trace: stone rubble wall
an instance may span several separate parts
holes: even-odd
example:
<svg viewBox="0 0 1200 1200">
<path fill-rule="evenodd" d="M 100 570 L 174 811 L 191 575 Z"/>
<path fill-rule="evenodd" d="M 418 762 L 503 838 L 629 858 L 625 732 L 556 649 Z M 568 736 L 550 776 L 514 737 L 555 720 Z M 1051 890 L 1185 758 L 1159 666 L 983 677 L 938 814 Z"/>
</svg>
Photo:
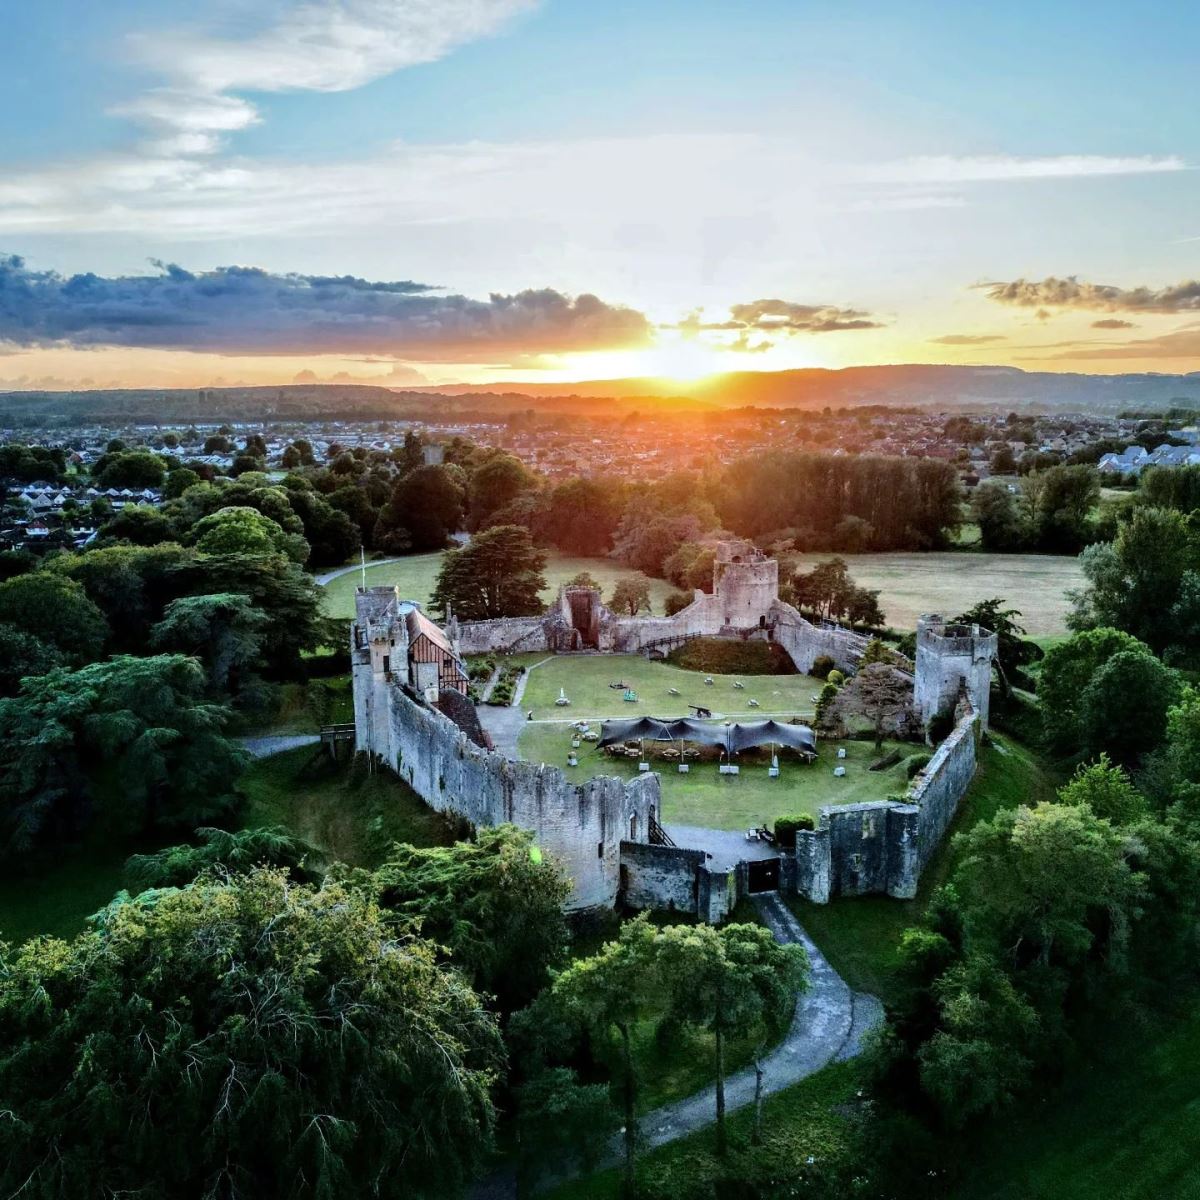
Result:
<svg viewBox="0 0 1200 1200">
<path fill-rule="evenodd" d="M 651 813 L 661 810 L 658 776 L 649 773 L 628 781 L 600 775 L 578 785 L 560 769 L 509 759 L 477 746 L 446 716 L 427 707 L 396 684 L 388 687 L 390 730 L 384 758 L 400 777 L 436 811 L 453 813 L 483 827 L 512 823 L 532 831 L 539 846 L 559 864 L 574 884 L 567 908 L 611 907 L 616 901 L 619 885 L 621 843 L 646 837 Z"/>
<path fill-rule="evenodd" d="M 798 831 L 794 861 L 784 873 L 796 893 L 820 904 L 842 895 L 885 894 L 902 900 L 915 897 L 921 873 L 936 852 L 975 774 L 981 722 L 979 713 L 968 708 L 948 738 L 939 747 L 924 770 L 913 779 L 903 799 L 820 808 L 815 831 Z"/>
<path fill-rule="evenodd" d="M 544 651 L 548 649 L 549 641 L 546 617 L 533 616 L 458 623 L 459 653 L 466 655 L 492 652 L 513 653 Z"/>
<path fill-rule="evenodd" d="M 777 599 L 770 608 L 774 639 L 789 655 L 798 671 L 808 674 L 817 658 L 823 655 L 830 656 L 843 671 L 854 670 L 868 643 L 868 638 L 845 630 L 820 627 L 809 622 L 797 609 L 783 601 Z"/>
<path fill-rule="evenodd" d="M 620 897 L 625 904 L 637 909 L 663 909 L 687 913 L 707 922 L 718 923 L 726 917 L 737 900 L 736 871 L 711 871 L 704 851 L 653 844 L 623 842 L 620 849 L 622 887 Z"/>
</svg>

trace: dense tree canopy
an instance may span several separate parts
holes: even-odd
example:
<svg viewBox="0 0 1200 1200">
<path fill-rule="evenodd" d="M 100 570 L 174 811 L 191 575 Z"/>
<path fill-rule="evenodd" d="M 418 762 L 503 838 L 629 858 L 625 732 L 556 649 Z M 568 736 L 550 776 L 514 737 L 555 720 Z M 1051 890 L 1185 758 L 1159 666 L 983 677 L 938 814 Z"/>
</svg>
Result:
<svg viewBox="0 0 1200 1200">
<path fill-rule="evenodd" d="M 73 671 L 61 668 L 24 681 L 18 695 L 0 701 L 0 832 L 3 854 L 25 851 L 45 838 L 77 835 L 101 815 L 112 829 L 135 832 L 152 825 L 195 825 L 231 808 L 231 788 L 245 761 L 242 750 L 226 736 L 230 711 L 205 699 L 205 679 L 197 661 L 177 654 L 142 658 L 120 656 Z"/>
<path fill-rule="evenodd" d="M 494 1118 L 489 1089 L 502 1062 L 498 1030 L 460 974 L 438 964 L 430 945 L 396 936 L 367 899 L 334 884 L 315 890 L 294 884 L 279 870 L 258 870 L 226 880 L 207 879 L 182 890 L 153 893 L 108 907 L 95 930 L 68 943 L 44 940 L 0 952 L 0 1087 L 9 1117 L 0 1126 L 0 1188 L 36 1197 L 135 1194 L 156 1200 L 208 1196 L 298 1200 L 352 1196 L 443 1198 L 469 1178 L 487 1150 Z"/>
<path fill-rule="evenodd" d="M 546 586 L 544 571 L 547 556 L 534 547 L 529 531 L 519 526 L 494 526 L 478 534 L 463 548 L 446 552 L 431 600 L 434 608 L 444 613 L 451 610 L 462 619 L 473 620 L 532 615 L 542 612 L 541 592 Z"/>
<path fill-rule="evenodd" d="M 72 663 L 92 661 L 102 655 L 109 636 L 109 629 L 103 614 L 78 583 L 60 574 L 47 571 L 37 571 L 0 582 L 0 622 L 35 638 L 41 643 L 55 648 Z"/>
</svg>

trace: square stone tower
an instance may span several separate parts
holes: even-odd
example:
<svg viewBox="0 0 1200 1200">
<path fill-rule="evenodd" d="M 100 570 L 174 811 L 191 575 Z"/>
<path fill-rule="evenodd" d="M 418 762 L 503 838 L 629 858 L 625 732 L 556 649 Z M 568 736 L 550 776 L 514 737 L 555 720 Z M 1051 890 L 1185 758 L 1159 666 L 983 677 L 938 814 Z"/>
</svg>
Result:
<svg viewBox="0 0 1200 1200">
<path fill-rule="evenodd" d="M 922 722 L 926 724 L 938 711 L 953 710 L 964 685 L 973 707 L 980 714 L 980 728 L 987 729 L 992 666 L 997 653 L 998 636 L 977 625 L 960 625 L 949 623 L 937 614 L 927 614 L 918 619 L 915 685 L 915 706 Z"/>
<path fill-rule="evenodd" d="M 778 598 L 778 562 L 746 540 L 719 542 L 716 551 L 714 565 L 714 590 L 724 627 L 742 629 L 765 625 L 771 606 Z"/>
</svg>

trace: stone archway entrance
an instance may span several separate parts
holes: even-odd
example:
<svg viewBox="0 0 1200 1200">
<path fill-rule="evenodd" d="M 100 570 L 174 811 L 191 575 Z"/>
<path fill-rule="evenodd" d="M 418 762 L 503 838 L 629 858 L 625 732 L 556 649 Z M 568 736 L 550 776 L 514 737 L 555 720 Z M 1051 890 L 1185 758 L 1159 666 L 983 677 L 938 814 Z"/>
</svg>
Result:
<svg viewBox="0 0 1200 1200">
<path fill-rule="evenodd" d="M 747 863 L 747 889 L 750 894 L 778 891 L 780 879 L 780 861 L 778 857 L 771 857 L 756 860 L 752 860 Z"/>
<path fill-rule="evenodd" d="M 599 611 L 601 604 L 601 597 L 599 591 L 589 588 L 579 588 L 567 591 L 566 598 L 571 625 L 578 635 L 579 646 L 584 649 L 599 649 Z"/>
</svg>

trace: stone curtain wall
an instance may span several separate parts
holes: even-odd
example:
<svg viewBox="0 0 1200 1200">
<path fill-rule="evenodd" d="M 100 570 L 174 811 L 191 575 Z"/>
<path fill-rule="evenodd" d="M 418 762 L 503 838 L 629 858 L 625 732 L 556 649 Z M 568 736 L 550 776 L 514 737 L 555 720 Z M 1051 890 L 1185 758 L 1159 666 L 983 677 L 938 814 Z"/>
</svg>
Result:
<svg viewBox="0 0 1200 1200">
<path fill-rule="evenodd" d="M 702 921 L 718 923 L 726 917 L 736 903 L 737 897 L 736 871 L 712 871 L 707 865 L 707 857 L 704 851 L 650 844 L 625 842 L 620 846 L 621 880 L 621 900 L 635 909 L 667 909 L 695 915 Z"/>
<path fill-rule="evenodd" d="M 977 769 L 976 747 L 982 724 L 978 712 L 968 710 L 922 772 L 915 777 L 902 801 L 883 801 L 854 805 L 821 807 L 816 831 L 798 831 L 794 859 L 786 864 L 784 883 L 808 899 L 821 904 L 840 895 L 885 894 L 902 900 L 915 897 L 921 872 L 939 846 Z"/>
<path fill-rule="evenodd" d="M 797 609 L 783 601 L 777 600 L 770 607 L 770 617 L 774 624 L 774 638 L 787 652 L 798 670 L 805 674 L 809 673 L 816 659 L 824 654 L 834 659 L 841 670 L 854 670 L 866 647 L 867 638 L 839 629 L 829 629 L 816 626 L 803 617 Z"/>
<path fill-rule="evenodd" d="M 394 684 L 388 688 L 389 740 L 386 752 L 376 746 L 396 772 L 435 810 L 453 813 L 483 827 L 509 822 L 533 831 L 539 846 L 554 858 L 574 883 L 569 910 L 614 905 L 619 887 L 621 843 L 646 837 L 651 810 L 659 811 L 661 804 L 658 777 L 650 773 L 628 781 L 602 775 L 577 785 L 560 769 L 509 759 L 477 746 L 447 717 L 426 707 Z"/>
<path fill-rule="evenodd" d="M 545 617 L 538 616 L 519 618 L 503 618 L 492 620 L 459 623 L 457 627 L 457 634 L 460 653 L 467 655 L 497 651 L 509 653 L 543 651 L 548 649 L 548 634 Z"/>
</svg>

